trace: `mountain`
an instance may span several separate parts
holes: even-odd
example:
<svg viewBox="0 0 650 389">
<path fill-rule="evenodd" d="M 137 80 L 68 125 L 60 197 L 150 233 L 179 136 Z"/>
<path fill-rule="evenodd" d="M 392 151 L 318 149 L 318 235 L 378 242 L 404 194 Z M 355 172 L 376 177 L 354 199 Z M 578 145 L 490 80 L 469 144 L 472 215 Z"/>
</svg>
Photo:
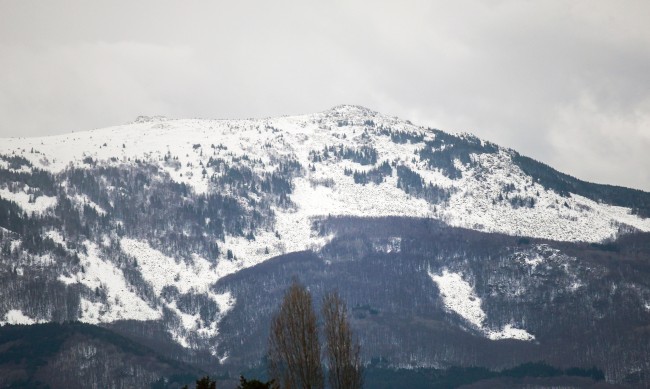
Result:
<svg viewBox="0 0 650 389">
<path fill-rule="evenodd" d="M 584 182 L 515 152 L 467 134 L 452 135 L 355 106 L 339 106 L 318 114 L 254 120 L 177 120 L 143 116 L 128 125 L 42 138 L 11 138 L 0 141 L 0 283 L 0 322 L 10 324 L 80 322 L 99 326 L 199 369 L 217 369 L 232 375 L 262 363 L 270 318 L 288 284 L 295 277 L 309 287 L 316 299 L 335 287 L 347 299 L 366 361 L 380 360 L 385 368 L 438 368 L 479 366 L 496 371 L 543 360 L 559 369 L 597 367 L 609 382 L 643 386 L 648 383 L 650 344 L 650 192 Z"/>
</svg>

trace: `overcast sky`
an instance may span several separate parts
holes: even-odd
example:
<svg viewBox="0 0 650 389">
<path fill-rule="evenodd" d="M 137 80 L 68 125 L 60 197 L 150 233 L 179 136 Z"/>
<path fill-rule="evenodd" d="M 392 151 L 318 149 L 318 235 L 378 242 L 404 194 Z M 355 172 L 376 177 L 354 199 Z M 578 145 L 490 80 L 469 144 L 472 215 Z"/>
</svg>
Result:
<svg viewBox="0 0 650 389">
<path fill-rule="evenodd" d="M 378 111 L 451 132 L 468 132 L 511 148 L 585 180 L 650 190 L 650 1 L 439 1 L 176 1 L 60 1 L 0 0 L 0 136 L 37 136 L 92 129 L 130 122 L 140 115 L 163 115 L 176 118 L 245 118 L 320 112 L 338 104 L 359 104 Z"/>
</svg>

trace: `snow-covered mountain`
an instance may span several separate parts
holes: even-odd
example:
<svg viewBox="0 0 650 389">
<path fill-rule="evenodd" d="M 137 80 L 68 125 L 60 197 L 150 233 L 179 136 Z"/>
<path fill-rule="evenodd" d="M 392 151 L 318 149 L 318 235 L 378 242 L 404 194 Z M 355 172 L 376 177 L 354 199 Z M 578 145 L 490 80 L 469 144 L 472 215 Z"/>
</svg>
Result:
<svg viewBox="0 0 650 389">
<path fill-rule="evenodd" d="M 121 328 L 124 333 L 162 333 L 178 348 L 197 353 L 205 351 L 224 363 L 254 364 L 236 351 L 233 342 L 244 334 L 260 338 L 275 301 L 262 298 L 238 282 L 248 277 L 264 284 L 257 290 L 279 298 L 278 289 L 296 270 L 289 253 L 311 252 L 322 262 L 314 272 L 300 275 L 326 290 L 329 272 L 350 271 L 346 260 L 360 260 L 370 255 L 403 257 L 408 252 L 425 261 L 402 266 L 421 282 L 436 315 L 450 317 L 456 328 L 486 342 L 546 343 L 546 329 L 530 311 L 534 299 L 525 298 L 526 293 L 551 300 L 564 293 L 584 302 L 593 283 L 600 286 L 608 265 L 590 262 L 589 249 L 616 247 L 623 238 L 650 232 L 650 193 L 580 181 L 524 156 L 468 134 L 455 136 L 356 106 L 343 105 L 317 114 L 253 120 L 180 120 L 144 116 L 127 125 L 41 138 L 0 139 L 0 269 L 4 286 L 0 292 L 0 323 L 20 324 L 72 320 Z M 432 223 L 461 241 L 475 232 L 491 242 L 484 250 L 421 248 L 413 223 Z M 445 358 L 434 358 L 435 352 L 369 346 L 377 354 L 389 354 L 400 365 L 445 365 Z M 628 281 L 608 287 L 633 293 L 640 317 L 649 317 L 650 289 L 643 283 Z M 340 220 L 391 220 L 403 222 L 411 233 L 394 231 L 380 222 L 382 232 L 342 226 Z M 490 268 L 497 276 L 491 280 L 474 263 L 483 256 L 500 261 Z M 379 309 L 394 315 L 401 292 L 386 296 L 392 301 Z M 351 290 L 348 298 L 361 307 L 373 298 Z M 260 316 L 256 328 L 241 325 L 243 313 Z M 276 275 L 275 282 L 259 280 L 265 270 Z M 398 277 L 394 267 L 377 277 Z M 583 315 L 609 315 L 596 309 Z M 365 268 L 349 274 L 374 273 Z M 287 273 L 278 272 L 274 266 L 283 266 Z"/>
<path fill-rule="evenodd" d="M 544 182 L 544 175 L 527 174 L 526 165 L 517 153 L 466 134 L 455 136 L 439 131 L 416 126 L 407 121 L 385 116 L 362 107 L 345 105 L 317 114 L 257 120 L 173 120 L 160 117 L 139 117 L 133 124 L 44 138 L 18 138 L 2 139 L 0 154 L 24 157 L 33 165 L 9 170 L 29 172 L 33 167 L 57 174 L 71 167 L 86 168 L 99 164 L 118 168 L 135 162 L 153 165 L 175 182 L 187 184 L 197 195 L 225 189 L 214 179 L 225 175 L 228 169 L 245 169 L 255 176 L 271 175 L 288 164 L 295 164 L 296 172 L 289 177 L 293 188 L 290 207 L 273 207 L 276 217 L 274 229 L 281 233 L 287 252 L 322 245 L 321 239 L 314 241 L 308 233 L 308 218 L 330 215 L 431 217 L 442 220 L 450 225 L 485 231 L 558 240 L 598 242 L 615 237 L 622 228 L 650 231 L 650 220 L 632 213 L 633 202 L 620 207 L 616 200 L 572 188 L 560 190 Z M 27 212 L 42 212 L 56 205 L 56 198 L 38 195 L 31 203 L 28 192 L 3 189 L 2 197 L 15 201 Z M 242 256 L 259 258 L 259 242 L 275 247 L 279 240 L 262 232 L 251 247 L 244 242 L 231 242 Z M 82 196 L 74 200 L 97 206 Z M 1 165 L 9 168 L 9 161 L 4 160 Z"/>
</svg>

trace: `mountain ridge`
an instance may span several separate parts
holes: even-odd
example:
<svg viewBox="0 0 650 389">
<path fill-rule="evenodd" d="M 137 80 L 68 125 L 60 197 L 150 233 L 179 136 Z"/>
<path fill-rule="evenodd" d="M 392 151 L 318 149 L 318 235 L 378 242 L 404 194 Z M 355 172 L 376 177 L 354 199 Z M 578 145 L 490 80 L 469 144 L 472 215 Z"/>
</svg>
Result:
<svg viewBox="0 0 650 389">
<path fill-rule="evenodd" d="M 394 164 L 400 164 L 422 177 L 423 184 L 431 183 L 443 189 L 453 186 L 455 179 L 461 178 L 462 170 L 472 171 L 467 166 L 478 163 L 516 165 L 500 167 L 508 174 L 517 168 L 532 171 L 546 170 L 546 175 L 538 178 L 542 188 L 568 198 L 567 185 L 552 185 L 570 176 L 539 168 L 540 163 L 526 158 L 509 149 L 505 149 L 470 135 L 450 135 L 441 131 L 418 127 L 396 118 L 384 116 L 362 107 L 343 105 L 317 114 L 258 120 L 227 120 L 161 119 L 154 122 L 142 122 L 83 133 L 78 133 L 46 138 L 36 138 L 27 144 L 5 142 L 4 154 L 20 150 L 22 155 L 41 168 L 54 172 L 62 171 L 71 163 L 81 165 L 99 160 L 117 165 L 131 160 L 158 162 L 167 155 L 178 157 L 175 167 L 168 163 L 161 166 L 174 181 L 185 183 L 198 192 L 208 192 L 209 182 L 205 165 L 209 162 L 207 157 L 201 159 L 205 146 L 207 155 L 217 147 L 230 148 L 226 152 L 226 158 L 247 155 L 263 160 L 262 167 L 248 165 L 254 170 L 269 170 L 277 158 L 291 158 L 304 167 L 313 163 L 300 148 L 311 147 L 310 152 L 319 153 L 321 147 L 358 147 L 368 143 L 370 151 L 381 138 L 391 137 L 392 142 L 384 145 L 377 158 Z M 468 217 L 468 207 L 462 207 L 439 217 L 451 218 L 451 224 L 470 228 L 483 222 L 478 217 Z M 641 209 L 632 208 L 633 212 L 648 214 L 650 193 L 626 189 L 628 193 L 635 193 L 634 200 L 622 203 L 630 208 L 631 202 L 637 202 Z M 636 220 L 619 215 L 615 220 L 643 230 L 650 230 L 650 223 Z M 370 170 L 347 156 L 342 156 L 342 166 L 362 173 Z M 604 236 L 590 238 L 576 231 L 570 236 L 562 238 L 547 232 L 544 237 L 574 240 L 603 240 Z M 528 191 L 510 202 L 529 207 L 534 196 Z M 325 174 L 306 172 L 314 181 L 332 179 Z M 572 188 L 577 184 L 591 188 L 601 186 L 573 179 Z M 355 133 L 374 129 L 371 141 Z M 499 223 L 489 220 L 488 231 L 499 231 Z M 271 143 L 275 152 L 264 153 L 252 149 L 268 147 Z M 464 142 L 465 147 L 445 148 L 445 142 L 457 144 Z M 538 229 L 532 227 L 529 231 L 514 231 L 518 234 L 534 234 Z M 491 188 L 473 188 L 479 190 L 499 191 L 494 182 Z M 47 147 L 46 140 L 53 144 L 49 150 L 40 153 L 39 148 Z M 409 161 L 419 150 L 419 163 Z M 589 190 L 574 190 L 575 194 L 588 195 Z M 578 201 L 581 206 L 591 207 L 599 205 Z M 177 144 L 182 137 L 188 138 L 183 147 Z M 500 216 L 493 212 L 485 216 L 490 219 Z M 390 147 L 401 148 L 400 152 L 391 153 Z M 612 237 L 616 232 L 603 225 Z M 483 160 L 471 160 L 475 156 L 482 156 Z M 33 150 L 37 153 L 36 157 L 28 155 Z M 523 172 L 520 177 L 533 177 Z M 485 208 L 490 208 L 490 204 L 480 204 Z M 611 201 L 614 196 L 608 196 L 605 200 Z M 78 150 L 70 155 L 70 149 Z M 490 160 L 486 157 L 498 154 Z M 455 166 L 458 160 L 463 166 Z M 117 140 L 111 144 L 110 139 Z"/>
<path fill-rule="evenodd" d="M 320 113 L 267 119 L 224 120 L 140 118 L 132 124 L 42 138 L 6 139 L 0 142 L 0 282 L 0 324 L 78 321 L 114 329 L 122 334 L 182 355 L 186 361 L 210 361 L 225 369 L 254 366 L 262 356 L 266 323 L 291 277 L 296 275 L 318 295 L 337 284 L 353 308 L 355 326 L 365 331 L 367 358 L 386 357 L 396 366 L 431 367 L 479 364 L 496 370 L 509 367 L 507 358 L 486 360 L 487 351 L 515 355 L 512 363 L 535 362 L 525 358 L 537 356 L 564 367 L 600 367 L 611 382 L 620 382 L 629 372 L 626 367 L 600 356 L 604 345 L 632 348 L 636 326 L 650 316 L 650 287 L 639 274 L 646 274 L 647 247 L 639 243 L 650 233 L 650 193 L 580 181 L 508 149 L 468 134 L 453 135 L 356 106 L 342 105 Z M 560 341 L 591 350 L 588 359 L 555 355 Z M 582 321 L 600 341 L 596 346 L 590 345 L 572 321 Z M 436 337 L 425 346 L 409 337 L 409 333 Z M 633 365 L 637 366 L 650 351 L 638 345 Z M 626 337 L 612 339 L 607 330 L 624 328 Z M 572 336 L 556 332 L 555 324 Z"/>
</svg>

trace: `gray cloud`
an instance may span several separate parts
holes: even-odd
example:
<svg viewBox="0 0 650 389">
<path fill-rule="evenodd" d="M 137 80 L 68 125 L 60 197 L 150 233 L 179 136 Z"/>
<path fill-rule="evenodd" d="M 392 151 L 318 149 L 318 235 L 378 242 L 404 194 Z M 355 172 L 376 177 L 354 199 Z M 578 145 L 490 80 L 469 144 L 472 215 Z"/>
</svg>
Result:
<svg viewBox="0 0 650 389">
<path fill-rule="evenodd" d="M 650 12 L 650 3 L 643 1 L 458 1 L 452 2 L 408 1 L 258 2 L 170 1 L 112 2 L 60 1 L 40 2 L 26 0 L 0 3 L 0 136 L 32 136 L 95 128 L 128 122 L 140 114 L 161 114 L 173 117 L 262 117 L 319 111 L 341 103 L 358 104 L 448 131 L 468 131 L 531 156 L 579 178 L 650 190 L 650 101 L 650 29 L 645 18 Z"/>
</svg>

